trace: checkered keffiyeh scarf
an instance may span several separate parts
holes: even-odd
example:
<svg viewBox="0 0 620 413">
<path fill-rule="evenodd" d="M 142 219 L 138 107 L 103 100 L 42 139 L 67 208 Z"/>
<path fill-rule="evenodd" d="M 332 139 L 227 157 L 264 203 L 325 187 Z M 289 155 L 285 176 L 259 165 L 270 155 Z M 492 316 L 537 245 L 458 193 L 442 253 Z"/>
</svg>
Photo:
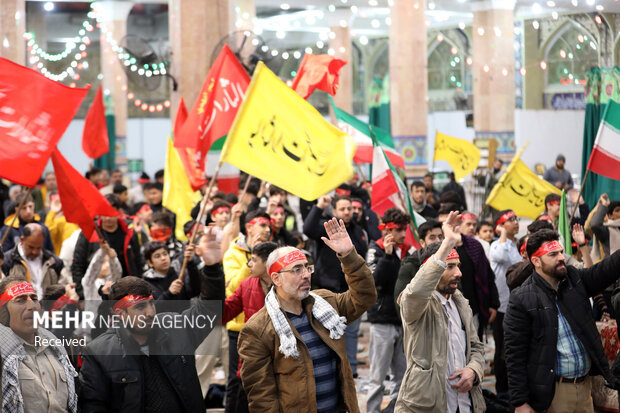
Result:
<svg viewBox="0 0 620 413">
<path fill-rule="evenodd" d="M 0 352 L 2 364 L 2 377 L 1 381 L 2 395 L 2 413 L 24 413 L 23 398 L 21 392 L 18 375 L 19 367 L 19 363 L 26 357 L 26 353 L 22 343 L 12 330 L 4 325 L 0 325 Z M 51 346 L 52 351 L 56 354 L 63 367 L 67 378 L 68 398 L 68 403 L 67 408 L 70 413 L 76 413 L 78 409 L 77 395 L 75 391 L 75 377 L 77 377 L 77 373 L 69 361 L 66 353 L 64 347 L 55 346 Z M 49 339 L 57 339 L 52 333 L 39 327 L 38 334 L 44 338 Z"/>
<path fill-rule="evenodd" d="M 298 358 L 299 354 L 296 343 L 296 338 L 289 323 L 280 307 L 273 287 L 265 298 L 265 306 L 275 330 L 279 337 L 280 341 L 279 351 L 286 357 Z M 310 292 L 310 296 L 314 297 L 314 303 L 312 307 L 312 314 L 324 327 L 330 331 L 330 338 L 335 340 L 342 337 L 346 328 L 346 318 L 338 314 L 334 308 L 325 299 L 314 293 Z"/>
</svg>

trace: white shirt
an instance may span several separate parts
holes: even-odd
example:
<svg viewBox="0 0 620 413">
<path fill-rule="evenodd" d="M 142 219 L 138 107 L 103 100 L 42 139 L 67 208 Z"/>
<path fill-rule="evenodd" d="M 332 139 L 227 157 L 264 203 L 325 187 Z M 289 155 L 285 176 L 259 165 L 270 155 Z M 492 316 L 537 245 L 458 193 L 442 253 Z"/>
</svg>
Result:
<svg viewBox="0 0 620 413">
<path fill-rule="evenodd" d="M 508 240 L 501 244 L 499 239 L 491 243 L 490 254 L 490 260 L 491 267 L 495 275 L 495 281 L 500 301 L 500 307 L 498 308 L 498 312 L 505 313 L 507 309 L 510 293 L 506 280 L 506 274 L 509 267 L 514 264 L 523 260 L 516 245 L 513 241 Z"/>
<path fill-rule="evenodd" d="M 448 352 L 447 356 L 448 362 L 448 366 L 446 376 L 446 387 L 447 409 L 447 413 L 455 413 L 458 407 L 460 413 L 467 413 L 471 412 L 471 400 L 468 392 L 464 393 L 460 393 L 451 387 L 458 382 L 460 378 L 449 380 L 447 379 L 456 371 L 466 367 L 466 359 L 467 339 L 457 307 L 452 299 L 447 299 L 437 291 L 433 292 L 440 300 L 448 319 L 449 330 L 448 339 Z"/>
<path fill-rule="evenodd" d="M 23 257 L 28 269 L 31 278 L 31 282 L 36 292 L 38 297 L 43 298 L 42 281 L 43 276 L 42 272 L 43 256 L 42 252 L 33 260 L 28 259 L 24 251 L 21 242 L 18 246 L 18 251 L 21 257 Z"/>
</svg>

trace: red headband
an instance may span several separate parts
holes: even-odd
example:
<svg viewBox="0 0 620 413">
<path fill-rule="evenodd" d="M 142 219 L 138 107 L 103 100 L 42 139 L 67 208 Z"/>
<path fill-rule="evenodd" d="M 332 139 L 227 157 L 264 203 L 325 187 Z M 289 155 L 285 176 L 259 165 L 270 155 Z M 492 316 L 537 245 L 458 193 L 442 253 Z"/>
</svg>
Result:
<svg viewBox="0 0 620 413">
<path fill-rule="evenodd" d="M 127 309 L 143 301 L 150 300 L 154 299 L 152 295 L 146 296 L 131 295 L 127 295 L 116 302 L 113 306 L 113 310 L 120 309 Z"/>
<path fill-rule="evenodd" d="M 283 207 L 282 206 L 278 206 L 274 209 L 273 213 L 277 213 L 279 212 L 284 213 L 285 211 Z"/>
<path fill-rule="evenodd" d="M 546 204 L 548 205 L 560 205 L 560 200 L 553 200 L 555 201 L 551 201 Z"/>
<path fill-rule="evenodd" d="M 406 228 L 406 225 L 400 226 L 399 226 L 392 222 L 390 222 L 383 224 L 379 224 L 378 227 L 379 230 L 382 231 L 387 228 L 390 229 L 402 229 Z"/>
<path fill-rule="evenodd" d="M 255 217 L 248 222 L 247 225 L 262 225 L 260 224 L 270 225 L 270 219 L 268 219 L 264 217 Z"/>
<path fill-rule="evenodd" d="M 527 241 L 525 241 L 522 245 L 520 249 L 520 253 L 522 254 L 526 251 L 527 245 Z"/>
<path fill-rule="evenodd" d="M 496 225 L 501 225 L 511 218 L 514 217 L 516 217 L 516 214 L 512 211 L 508 211 L 498 218 Z"/>
<path fill-rule="evenodd" d="M 229 207 L 225 206 L 221 206 L 212 211 L 211 214 L 214 215 L 225 212 L 230 212 L 231 210 Z"/>
<path fill-rule="evenodd" d="M 536 219 L 539 220 L 543 220 L 552 221 L 551 217 L 545 214 L 541 215 Z"/>
<path fill-rule="evenodd" d="M 69 299 L 67 295 L 65 294 L 64 294 L 56 300 L 52 305 L 49 311 L 51 312 L 54 311 L 62 309 L 65 305 L 67 305 L 72 304 L 77 306 L 79 304 L 75 300 Z"/>
<path fill-rule="evenodd" d="M 461 220 L 463 221 L 470 220 L 477 221 L 477 216 L 471 213 L 465 213 L 461 215 Z"/>
<path fill-rule="evenodd" d="M 152 210 L 148 204 L 144 204 L 138 211 L 137 214 L 144 213 Z"/>
<path fill-rule="evenodd" d="M 283 256 L 277 260 L 270 266 L 269 270 L 269 274 L 280 272 L 283 268 L 292 263 L 296 261 L 303 260 L 307 260 L 305 255 L 301 250 L 296 249 Z"/>
<path fill-rule="evenodd" d="M 559 250 L 563 250 L 563 248 L 559 241 L 550 241 L 552 242 L 547 242 L 542 245 L 530 258 L 530 260 L 535 257 L 541 257 L 551 252 Z"/>
<path fill-rule="evenodd" d="M 36 294 L 35 290 L 30 283 L 26 282 L 22 282 L 9 287 L 0 297 L 0 308 L 2 308 L 5 304 L 18 296 L 25 294 Z"/>
<path fill-rule="evenodd" d="M 352 206 L 357 206 L 355 207 L 362 208 L 363 206 L 363 204 L 361 202 L 357 201 L 353 201 L 352 204 Z"/>
<path fill-rule="evenodd" d="M 446 261 L 453 259 L 459 259 L 460 257 L 457 251 L 453 248 L 448 255 L 446 259 Z M 424 260 L 423 264 L 427 262 L 432 256 L 432 255 L 425 260 Z"/>
</svg>

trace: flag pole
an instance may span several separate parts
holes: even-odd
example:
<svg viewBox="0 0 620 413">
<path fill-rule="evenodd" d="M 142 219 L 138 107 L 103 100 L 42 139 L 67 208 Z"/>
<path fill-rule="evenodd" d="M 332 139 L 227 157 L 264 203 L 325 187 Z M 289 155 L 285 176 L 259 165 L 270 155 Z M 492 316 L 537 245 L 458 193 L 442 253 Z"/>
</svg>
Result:
<svg viewBox="0 0 620 413">
<path fill-rule="evenodd" d="M 359 175 L 362 179 L 363 182 L 362 183 L 363 185 L 367 183 L 368 181 L 364 175 L 359 164 L 354 164 Z"/>
<path fill-rule="evenodd" d="M 243 202 L 247 192 L 249 185 L 250 182 L 252 178 L 252 175 L 249 175 L 248 173 L 246 181 L 243 188 L 242 192 L 239 197 L 238 202 L 243 205 Z"/>
<path fill-rule="evenodd" d="M 20 211 L 23 207 L 24 206 L 27 199 L 30 195 L 32 190 L 33 189 L 29 187 L 27 191 L 26 190 L 26 194 L 20 202 L 12 219 L 10 223 L 7 228 L 7 230 L 3 236 L 1 241 L 0 242 L 0 249 L 2 246 L 7 238 L 9 233 L 13 227 L 14 224 L 18 216 Z"/>
<path fill-rule="evenodd" d="M 571 223 L 573 219 L 579 204 L 579 200 L 581 197 L 585 183 L 590 171 L 589 169 L 586 169 L 586 172 L 582 181 L 579 193 L 568 222 Z"/>
<path fill-rule="evenodd" d="M 222 162 L 219 162 L 215 171 L 211 179 L 210 180 L 205 193 L 205 196 L 201 202 L 201 206 L 198 215 L 196 219 L 196 229 L 199 226 L 206 211 L 206 206 L 208 202 L 209 196 L 214 184 L 217 179 Z M 180 268 L 178 279 L 182 280 L 185 271 L 189 260 L 187 256 L 184 257 L 181 269 Z M 193 230 L 191 235 L 187 246 L 193 246 L 196 237 L 198 232 L 197 230 Z"/>
</svg>

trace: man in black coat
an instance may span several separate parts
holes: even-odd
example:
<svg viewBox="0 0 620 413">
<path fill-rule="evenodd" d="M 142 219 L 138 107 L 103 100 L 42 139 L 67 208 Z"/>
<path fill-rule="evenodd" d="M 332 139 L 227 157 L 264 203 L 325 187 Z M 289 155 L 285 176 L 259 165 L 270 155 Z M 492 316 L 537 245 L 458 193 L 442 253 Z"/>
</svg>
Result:
<svg viewBox="0 0 620 413">
<path fill-rule="evenodd" d="M 383 382 L 390 368 L 392 368 L 394 385 L 391 391 L 391 398 L 395 404 L 405 371 L 406 363 L 404 352 L 402 321 L 396 309 L 394 297 L 394 289 L 400 266 L 402 260 L 415 250 L 412 246 L 405 244 L 407 226 L 411 221 L 411 217 L 395 207 L 387 209 L 382 218 L 382 223 L 379 227 L 384 235 L 379 240 L 370 242 L 366 261 L 373 274 L 378 296 L 377 301 L 367 312 L 370 329 L 370 343 L 369 347 L 370 369 L 370 378 L 366 412 L 371 413 L 379 413 L 383 398 L 384 390 Z"/>
<path fill-rule="evenodd" d="M 353 217 L 351 200 L 348 196 L 336 195 L 333 200 L 328 196 L 324 196 L 318 199 L 317 204 L 313 206 L 304 223 L 304 233 L 311 239 L 316 241 L 315 272 L 312 280 L 314 288 L 323 288 L 336 293 L 346 292 L 348 288 L 340 262 L 335 252 L 320 240 L 327 235 L 324 225 L 331 217 L 324 216 L 324 209 L 332 203 L 333 215 L 338 219 L 342 219 L 346 227 L 347 231 L 358 254 L 365 257 L 368 249 L 368 242 L 365 234 L 361 227 L 354 222 Z M 345 331 L 347 354 L 355 378 L 357 375 L 357 350 L 358 334 L 361 317 L 348 325 Z"/>
<path fill-rule="evenodd" d="M 115 283 L 110 289 L 110 299 L 114 301 L 113 314 L 123 321 L 120 326 L 112 328 L 91 342 L 83 351 L 80 375 L 80 392 L 79 401 L 82 413 L 99 412 L 199 412 L 205 410 L 203 398 L 194 360 L 194 352 L 215 325 L 221 324 L 221 303 L 225 296 L 223 271 L 221 266 L 222 250 L 214 234 L 208 234 L 209 240 L 202 256 L 205 266 L 201 271 L 202 283 L 200 300 L 196 300 L 188 310 L 176 315 L 196 323 L 194 327 L 184 328 L 180 325 L 165 327 L 164 317 L 172 317 L 173 313 L 162 313 L 156 314 L 150 287 L 146 281 L 135 277 L 125 277 Z M 133 322 L 134 327 L 123 327 L 122 323 Z"/>
<path fill-rule="evenodd" d="M 518 288 L 511 293 L 504 321 L 506 359 L 511 402 L 516 408 L 516 412 L 559 411 L 593 412 L 590 375 L 602 375 L 607 382 L 615 386 L 591 309 L 589 298 L 601 291 L 620 277 L 620 253 L 617 252 L 593 267 L 582 269 L 566 266 L 562 247 L 558 241 L 558 234 L 551 230 L 541 230 L 529 236 L 527 243 L 527 253 L 535 269 L 531 276 Z"/>
</svg>

